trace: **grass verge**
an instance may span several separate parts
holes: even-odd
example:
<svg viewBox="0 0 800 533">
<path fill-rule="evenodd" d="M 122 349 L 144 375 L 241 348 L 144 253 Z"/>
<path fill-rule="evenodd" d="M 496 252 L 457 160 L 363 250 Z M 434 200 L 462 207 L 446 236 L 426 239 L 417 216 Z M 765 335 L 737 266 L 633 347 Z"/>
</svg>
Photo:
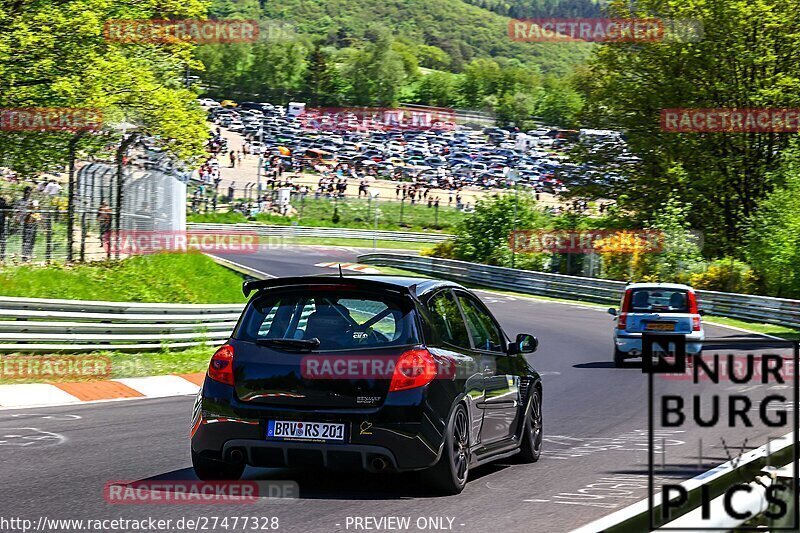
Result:
<svg viewBox="0 0 800 533">
<path fill-rule="evenodd" d="M 245 301 L 241 291 L 241 276 L 216 264 L 209 258 L 199 253 L 159 253 L 132 257 L 124 261 L 108 261 L 71 265 L 32 266 L 28 265 L 10 267 L 0 270 L 0 295 L 17 297 L 166 303 L 239 303 Z"/>
<path fill-rule="evenodd" d="M 310 197 L 301 202 L 295 201 L 292 206 L 298 211 L 295 215 L 289 217 L 271 213 L 258 214 L 255 218 L 256 222 L 275 225 L 290 225 L 294 223 L 302 226 L 321 227 L 333 227 L 355 229 L 373 229 L 375 225 L 375 208 L 378 207 L 378 230 L 385 230 L 419 232 L 435 232 L 452 233 L 457 225 L 467 215 L 453 207 L 445 206 L 436 209 L 424 203 L 410 204 L 410 202 L 386 201 L 372 202 L 365 199 L 348 198 L 335 201 L 330 199 Z M 239 212 L 219 213 L 191 213 L 187 215 L 187 222 L 206 223 L 243 223 L 249 220 Z"/>
<path fill-rule="evenodd" d="M 133 377 L 204 372 L 208 367 L 209 361 L 216 348 L 212 345 L 206 345 L 174 350 L 170 350 L 168 346 L 154 352 L 126 353 L 115 351 L 98 351 L 85 354 L 42 354 L 41 357 L 47 357 L 54 359 L 61 357 L 69 358 L 84 357 L 90 361 L 95 361 L 101 358 L 107 358 L 110 362 L 110 375 L 101 377 L 71 378 L 62 380 L 41 378 L 11 379 L 0 374 L 0 384 L 18 384 L 42 382 L 71 381 L 69 382 L 88 381 Z M 1 356 L 0 360 L 5 359 L 13 367 L 13 357 L 40 357 L 39 355 L 17 353 Z"/>
<path fill-rule="evenodd" d="M 377 249 L 419 250 L 431 247 L 431 243 L 404 242 L 398 241 L 377 240 L 377 243 L 370 239 L 325 238 L 307 237 L 299 237 L 291 240 L 286 240 L 284 244 L 306 244 L 330 246 L 342 246 L 362 248 L 367 248 L 371 249 L 375 245 Z"/>
</svg>

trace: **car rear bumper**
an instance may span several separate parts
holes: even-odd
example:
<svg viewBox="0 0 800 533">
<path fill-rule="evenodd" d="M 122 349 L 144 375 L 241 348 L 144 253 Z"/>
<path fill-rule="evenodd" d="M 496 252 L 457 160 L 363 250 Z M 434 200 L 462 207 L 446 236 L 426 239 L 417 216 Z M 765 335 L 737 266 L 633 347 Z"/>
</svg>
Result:
<svg viewBox="0 0 800 533">
<path fill-rule="evenodd" d="M 232 439 L 225 442 L 223 449 L 223 458 L 231 459 L 234 450 L 241 450 L 247 464 L 258 467 L 282 468 L 328 468 L 342 470 L 363 470 L 371 472 L 401 471 L 393 452 L 387 448 L 380 446 L 357 444 L 331 444 L 296 442 L 278 442 L 238 439 Z"/>
<path fill-rule="evenodd" d="M 616 333 L 614 339 L 616 349 L 627 354 L 632 357 L 641 356 L 642 350 L 642 333 Z M 686 335 L 686 348 L 687 354 L 695 355 L 702 351 L 702 342 L 704 339 L 704 332 L 696 332 L 691 334 Z"/>
<path fill-rule="evenodd" d="M 443 441 L 444 428 L 447 423 L 447 412 L 440 413 L 419 399 L 424 396 L 420 390 L 397 392 L 396 405 L 385 405 L 381 408 L 357 411 L 308 409 L 302 410 L 269 407 L 264 405 L 243 407 L 238 401 L 230 401 L 232 388 L 206 380 L 193 421 L 191 444 L 192 450 L 211 459 L 231 461 L 231 451 L 239 448 L 248 464 L 261 467 L 324 467 L 374 471 L 394 470 L 399 471 L 424 469 L 434 465 L 438 459 Z M 291 440 L 271 440 L 266 437 L 268 420 L 283 420 L 345 423 L 345 442 L 311 442 Z M 386 465 L 377 464 L 376 459 L 381 459 Z"/>
</svg>

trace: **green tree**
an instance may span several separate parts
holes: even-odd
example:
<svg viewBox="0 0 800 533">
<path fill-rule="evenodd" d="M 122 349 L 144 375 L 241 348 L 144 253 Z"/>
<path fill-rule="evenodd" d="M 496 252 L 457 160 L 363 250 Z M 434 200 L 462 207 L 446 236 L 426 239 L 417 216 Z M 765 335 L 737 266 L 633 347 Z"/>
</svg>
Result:
<svg viewBox="0 0 800 533">
<path fill-rule="evenodd" d="M 760 204 L 750 220 L 750 226 L 746 235 L 746 256 L 749 262 L 761 275 L 768 294 L 779 297 L 800 298 L 800 272 L 797 267 L 800 263 L 800 187 L 800 145 L 795 141 L 783 157 L 781 166 L 774 179 L 785 184 L 769 194 Z"/>
<path fill-rule="evenodd" d="M 126 44 L 110 41 L 104 37 L 104 22 L 113 19 L 170 19 L 203 17 L 207 8 L 205 0 L 167 0 L 152 2 L 120 4 L 106 0 L 76 0 L 69 2 L 34 2 L 0 1 L 0 97 L 0 108 L 36 107 L 55 108 L 78 107 L 100 109 L 106 126 L 122 121 L 136 123 L 141 132 L 163 139 L 167 147 L 181 158 L 188 159 L 201 153 L 206 131 L 203 114 L 194 102 L 195 94 L 183 87 L 185 67 L 201 68 L 192 58 L 193 44 L 182 42 L 159 44 Z M 6 132 L 0 134 L 1 165 L 29 174 L 64 164 L 72 133 Z M 105 136 L 85 136 L 80 148 L 94 151 L 113 139 L 114 129 L 108 128 Z"/>
<path fill-rule="evenodd" d="M 501 70 L 499 65 L 496 61 L 489 59 L 477 59 L 468 64 L 464 70 L 459 89 L 461 103 L 464 107 L 471 108 L 478 108 L 483 107 L 485 99 L 496 92 L 501 76 Z"/>
<path fill-rule="evenodd" d="M 690 273 L 702 265 L 702 257 L 700 251 L 702 244 L 702 236 L 692 231 L 689 219 L 691 204 L 681 202 L 676 191 L 653 216 L 645 228 L 653 232 L 653 242 L 657 244 L 656 253 L 651 253 L 646 261 L 649 274 L 659 281 L 686 281 Z"/>
<path fill-rule="evenodd" d="M 518 198 L 509 194 L 496 194 L 477 202 L 473 213 L 458 225 L 455 235 L 454 252 L 457 258 L 467 261 L 486 262 L 493 264 L 505 264 L 510 253 L 509 238 L 514 227 L 521 230 L 546 227 L 550 217 L 537 209 L 535 201 L 529 194 L 519 194 Z M 514 221 L 515 204 L 516 202 L 516 225 Z"/>
<path fill-rule="evenodd" d="M 377 30 L 374 41 L 344 52 L 341 74 L 347 85 L 347 97 L 355 105 L 393 106 L 397 104 L 399 91 L 406 82 L 417 75 L 415 63 L 409 55 L 397 50 L 390 35 L 384 30 Z"/>
<path fill-rule="evenodd" d="M 740 256 L 744 225 L 774 184 L 769 173 L 776 168 L 779 151 L 787 146 L 790 135 L 777 133 L 675 133 L 662 131 L 660 124 L 661 110 L 678 108 L 795 108 L 800 104 L 800 11 L 795 3 L 782 0 L 737 0 L 690 2 L 637 1 L 633 14 L 628 1 L 616 0 L 611 4 L 612 13 L 621 16 L 646 16 L 653 12 L 664 18 L 700 21 L 705 31 L 702 39 L 692 42 L 665 42 L 642 44 L 612 44 L 599 47 L 590 69 L 580 82 L 587 104 L 585 119 L 626 130 L 632 151 L 643 159 L 642 165 L 629 175 L 625 208 L 643 218 L 665 202 L 675 185 L 666 171 L 678 162 L 687 172 L 684 195 L 692 198 L 691 221 L 707 230 L 706 243 L 712 253 Z"/>
<path fill-rule="evenodd" d="M 566 127 L 576 127 L 579 123 L 578 116 L 583 106 L 583 98 L 579 92 L 571 86 L 567 80 L 548 77 L 536 105 L 535 112 L 536 116 L 546 123 Z"/>
<path fill-rule="evenodd" d="M 536 107 L 536 98 L 533 94 L 518 92 L 516 93 L 507 93 L 499 100 L 496 111 L 498 121 L 503 124 L 514 124 L 518 127 L 523 127 L 524 123 L 530 120 Z"/>
<path fill-rule="evenodd" d="M 338 102 L 339 96 L 338 72 L 332 63 L 330 55 L 324 50 L 318 41 L 309 53 L 307 60 L 307 66 L 304 79 L 304 91 L 309 95 L 311 104 L 315 106 L 323 105 L 333 105 Z"/>
<path fill-rule="evenodd" d="M 414 91 L 414 101 L 418 103 L 435 106 L 452 106 L 457 98 L 456 89 L 458 81 L 458 75 L 442 72 L 433 72 L 423 76 L 416 85 Z"/>
</svg>

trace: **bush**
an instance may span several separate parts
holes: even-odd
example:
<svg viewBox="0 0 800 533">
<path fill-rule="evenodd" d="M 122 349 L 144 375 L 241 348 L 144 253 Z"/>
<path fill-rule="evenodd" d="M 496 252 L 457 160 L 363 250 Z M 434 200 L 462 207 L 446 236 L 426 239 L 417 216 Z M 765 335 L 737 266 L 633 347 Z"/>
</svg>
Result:
<svg viewBox="0 0 800 533">
<path fill-rule="evenodd" d="M 516 200 L 514 194 L 496 195 L 478 201 L 475 207 L 475 211 L 458 225 L 454 247 L 455 256 L 460 260 L 496 264 L 498 255 L 509 249 L 509 237 L 515 225 L 513 216 L 516 202 L 516 228 L 521 230 L 545 227 L 549 222 L 549 216 L 536 209 L 535 202 L 529 194 L 520 193 Z"/>
<path fill-rule="evenodd" d="M 513 262 L 514 268 L 522 270 L 543 271 L 550 259 L 550 254 L 546 253 L 522 253 L 518 252 L 514 257 Z M 511 268 L 512 264 L 512 255 L 511 250 L 507 247 L 503 247 L 495 249 L 487 264 Z"/>
<path fill-rule="evenodd" d="M 420 251 L 420 256 L 426 256 L 447 259 L 455 259 L 455 249 L 453 240 L 447 240 L 437 244 L 430 248 L 426 248 Z"/>
<path fill-rule="evenodd" d="M 745 263 L 731 258 L 723 258 L 710 263 L 704 272 L 700 272 L 690 275 L 689 282 L 694 288 L 699 289 L 750 294 L 760 293 L 761 285 L 760 279 L 752 268 Z"/>
</svg>

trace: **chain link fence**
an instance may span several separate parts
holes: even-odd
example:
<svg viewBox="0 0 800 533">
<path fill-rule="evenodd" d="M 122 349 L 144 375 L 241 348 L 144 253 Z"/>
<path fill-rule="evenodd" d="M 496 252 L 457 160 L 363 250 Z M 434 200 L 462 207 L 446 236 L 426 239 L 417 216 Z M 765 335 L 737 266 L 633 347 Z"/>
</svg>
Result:
<svg viewBox="0 0 800 533">
<path fill-rule="evenodd" d="M 138 150 L 122 161 L 121 170 L 115 162 L 101 161 L 78 163 L 72 193 L 73 202 L 70 210 L 70 186 L 64 176 L 55 176 L 37 181 L 22 181 L 10 176 L 0 182 L 0 261 L 7 264 L 77 260 L 116 259 L 120 257 L 116 237 L 127 233 L 185 231 L 186 192 L 186 176 L 179 171 L 162 155 L 146 150 Z"/>
</svg>

